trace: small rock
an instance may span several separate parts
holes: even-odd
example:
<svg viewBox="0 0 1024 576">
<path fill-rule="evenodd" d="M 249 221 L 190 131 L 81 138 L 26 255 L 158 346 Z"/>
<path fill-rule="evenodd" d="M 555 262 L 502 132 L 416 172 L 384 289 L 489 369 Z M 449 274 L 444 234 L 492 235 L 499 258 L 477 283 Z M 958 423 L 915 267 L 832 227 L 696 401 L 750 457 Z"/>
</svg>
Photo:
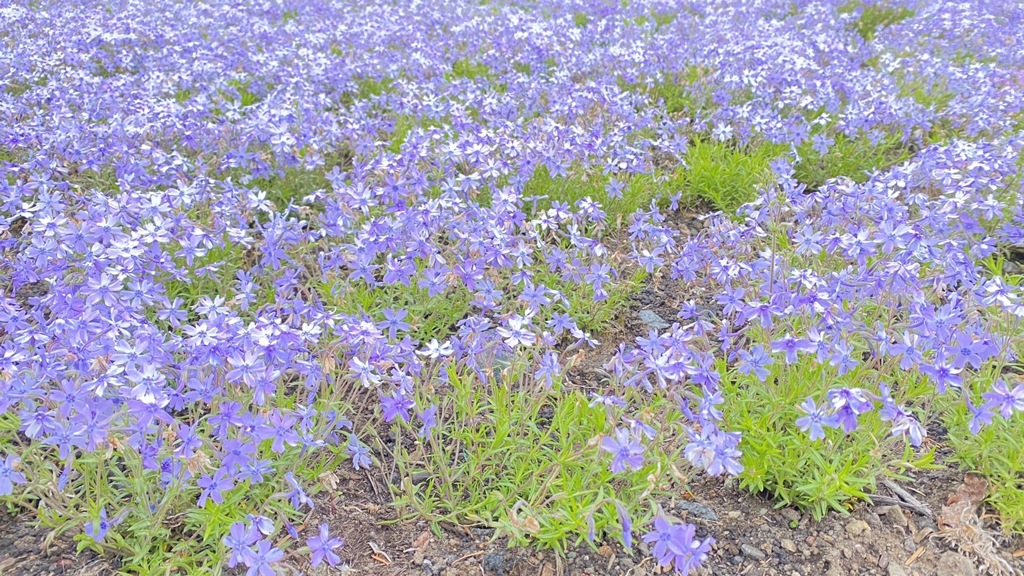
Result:
<svg viewBox="0 0 1024 576">
<path fill-rule="evenodd" d="M 795 553 L 797 551 L 797 547 L 796 543 L 792 540 L 788 539 L 781 539 L 780 544 L 782 548 L 791 553 Z"/>
<path fill-rule="evenodd" d="M 671 325 L 655 312 L 650 310 L 643 310 L 639 312 L 639 319 L 648 326 L 656 330 L 663 330 L 669 328 Z"/>
<path fill-rule="evenodd" d="M 901 527 L 906 528 L 908 525 L 908 521 L 905 514 L 899 506 L 892 506 L 885 513 L 886 518 L 895 525 Z"/>
<path fill-rule="evenodd" d="M 880 529 L 882 526 L 880 517 L 872 511 L 869 510 L 864 513 L 864 517 L 866 522 L 871 528 Z"/>
<path fill-rule="evenodd" d="M 743 555 L 756 561 L 760 561 L 765 559 L 766 555 L 762 551 L 750 544 L 743 544 L 739 547 Z"/>
<path fill-rule="evenodd" d="M 936 566 L 937 574 L 944 574 L 968 576 L 977 576 L 978 570 L 972 561 L 960 553 L 950 551 L 942 554 Z"/>
<path fill-rule="evenodd" d="M 733 510 L 734 511 L 730 511 L 725 514 L 726 517 L 732 519 L 740 518 L 741 514 L 741 512 Z"/>
<path fill-rule="evenodd" d="M 790 522 L 799 522 L 801 518 L 801 514 L 796 510 L 792 508 L 784 508 L 780 510 L 780 514 Z"/>
<path fill-rule="evenodd" d="M 632 559 L 628 557 L 623 557 L 618 560 L 618 564 L 622 570 L 627 572 L 631 570 L 635 565 Z"/>
<path fill-rule="evenodd" d="M 699 518 L 710 521 L 718 521 L 718 517 L 714 510 L 707 506 L 698 502 L 685 500 L 677 503 L 676 508 L 680 513 L 684 511 Z"/>
<path fill-rule="evenodd" d="M 597 549 L 597 554 L 604 558 L 609 558 L 613 556 L 614 552 L 611 547 L 606 544 Z"/>
<path fill-rule="evenodd" d="M 909 572 L 901 565 L 897 562 L 888 564 L 888 576 L 910 576 Z"/>
<path fill-rule="evenodd" d="M 482 563 L 485 570 L 492 572 L 500 576 L 504 576 L 505 572 L 505 566 L 506 558 L 504 554 L 500 552 L 485 555 L 482 559 Z"/>
<path fill-rule="evenodd" d="M 862 520 L 858 519 L 854 519 L 846 524 L 845 528 L 848 533 L 853 536 L 859 536 L 870 531 L 870 526 Z"/>
</svg>

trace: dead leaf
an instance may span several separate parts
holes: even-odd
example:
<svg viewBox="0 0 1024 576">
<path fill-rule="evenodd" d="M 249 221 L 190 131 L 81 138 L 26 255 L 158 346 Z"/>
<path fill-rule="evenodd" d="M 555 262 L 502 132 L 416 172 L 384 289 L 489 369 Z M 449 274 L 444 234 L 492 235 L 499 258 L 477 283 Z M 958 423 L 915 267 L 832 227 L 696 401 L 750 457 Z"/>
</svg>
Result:
<svg viewBox="0 0 1024 576">
<path fill-rule="evenodd" d="M 333 471 L 326 471 L 319 476 L 319 481 L 324 488 L 330 492 L 336 491 L 338 487 L 340 479 Z"/>
<path fill-rule="evenodd" d="M 535 534 L 540 531 L 540 527 L 539 523 L 535 518 L 531 517 L 526 517 L 522 522 L 522 529 L 531 534 Z"/>
<path fill-rule="evenodd" d="M 983 477 L 973 474 L 968 474 L 956 491 L 948 496 L 946 505 L 942 507 L 937 519 L 938 527 L 944 531 L 955 531 L 960 529 L 964 523 L 969 521 L 976 517 L 975 511 L 981 504 L 987 494 L 988 483 Z"/>
<path fill-rule="evenodd" d="M 975 474 L 968 474 L 955 492 L 948 497 L 946 506 L 942 507 L 937 519 L 939 529 L 938 534 L 950 545 L 986 566 L 989 573 L 995 575 L 1014 574 L 1018 573 L 998 552 L 999 537 L 989 529 L 977 513 L 988 492 L 988 482 L 982 477 Z"/>
<path fill-rule="evenodd" d="M 425 531 L 415 538 L 412 544 L 417 550 L 421 550 L 425 549 L 431 538 L 431 533 Z"/>
</svg>

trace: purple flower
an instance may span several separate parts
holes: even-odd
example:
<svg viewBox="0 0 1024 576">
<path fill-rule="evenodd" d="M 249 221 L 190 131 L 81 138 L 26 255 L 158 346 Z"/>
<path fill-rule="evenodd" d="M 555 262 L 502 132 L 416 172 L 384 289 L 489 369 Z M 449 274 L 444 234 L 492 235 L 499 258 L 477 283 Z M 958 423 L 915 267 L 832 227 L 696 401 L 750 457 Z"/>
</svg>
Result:
<svg viewBox="0 0 1024 576">
<path fill-rule="evenodd" d="M 726 473 L 730 475 L 736 475 L 742 471 L 743 467 L 738 460 L 741 454 L 737 448 L 741 435 L 737 432 L 724 432 L 720 430 L 711 422 L 706 422 L 701 428 L 698 435 L 688 430 L 690 441 L 684 449 L 684 455 L 691 464 L 706 471 L 709 475 L 716 476 Z"/>
<path fill-rule="evenodd" d="M 298 510 L 304 505 L 308 505 L 311 510 L 315 507 L 314 502 L 305 492 L 294 476 L 292 472 L 287 472 L 284 477 L 291 489 L 286 496 L 290 501 L 294 509 Z"/>
<path fill-rule="evenodd" d="M 389 397 L 381 395 L 380 399 L 383 412 L 383 416 L 386 422 L 391 423 L 397 417 L 405 422 L 409 422 L 410 418 L 410 412 L 416 405 L 398 389 Z"/>
<path fill-rule="evenodd" d="M 110 527 L 106 509 L 102 507 L 98 516 L 94 521 L 85 524 L 84 529 L 85 534 L 98 543 L 102 543 L 106 536 Z"/>
<path fill-rule="evenodd" d="M 262 540 L 257 541 L 255 550 L 249 548 L 245 551 L 243 559 L 248 568 L 246 572 L 246 576 L 275 576 L 276 572 L 273 565 L 281 561 L 286 556 L 281 550 L 273 546 L 268 540 Z"/>
<path fill-rule="evenodd" d="M 0 496 L 4 496 L 12 494 L 14 484 L 23 484 L 27 483 L 26 477 L 19 471 L 20 465 L 20 459 L 9 453 L 2 462 L 0 460 Z"/>
<path fill-rule="evenodd" d="M 544 382 L 546 388 L 551 388 L 553 385 L 553 379 L 557 377 L 561 374 L 561 366 L 560 366 L 557 353 L 553 351 L 547 351 L 542 356 L 537 371 L 533 374 L 536 381 Z"/>
<path fill-rule="evenodd" d="M 760 345 L 754 345 L 749 352 L 745 350 L 740 350 L 738 354 L 740 361 L 737 368 L 742 374 L 747 375 L 754 374 L 760 382 L 764 382 L 770 373 L 767 367 L 773 364 L 774 360 L 768 352 Z"/>
<path fill-rule="evenodd" d="M 197 480 L 196 484 L 202 489 L 197 504 L 201 508 L 205 507 L 208 498 L 217 504 L 224 503 L 223 491 L 229 490 L 234 487 L 234 480 L 227 470 L 223 466 L 215 471 L 213 476 L 204 475 Z"/>
<path fill-rule="evenodd" d="M 638 470 L 642 467 L 644 459 L 643 454 L 645 448 L 632 434 L 628 428 L 620 427 L 614 431 L 614 437 L 605 436 L 601 441 L 601 448 L 614 456 L 609 469 L 614 473 L 622 473 L 627 467 L 633 470 Z"/>
<path fill-rule="evenodd" d="M 229 552 L 228 567 L 232 568 L 239 564 L 245 562 L 246 556 L 254 551 L 250 548 L 259 538 L 259 534 L 254 526 L 247 526 L 241 522 L 235 522 L 230 526 L 229 533 L 221 540 Z"/>
<path fill-rule="evenodd" d="M 945 393 L 948 387 L 960 387 L 963 381 L 960 375 L 961 369 L 956 368 L 946 359 L 940 356 L 933 364 L 924 364 L 920 366 L 920 371 L 925 374 L 931 377 L 935 383 L 939 394 Z"/>
<path fill-rule="evenodd" d="M 247 514 L 246 519 L 250 524 L 253 527 L 259 531 L 263 536 L 269 536 L 273 534 L 275 530 L 274 524 L 272 519 L 265 516 L 254 514 Z"/>
<path fill-rule="evenodd" d="M 984 405 L 977 407 L 968 399 L 966 399 L 966 404 L 971 415 L 971 419 L 969 423 L 969 429 L 972 434 L 978 434 L 982 428 L 991 424 L 994 414 L 988 405 Z"/>
<path fill-rule="evenodd" d="M 382 312 L 386 320 L 380 323 L 380 327 L 387 330 L 389 338 L 394 340 L 399 332 L 407 332 L 412 326 L 403 319 L 408 315 L 407 311 L 402 309 L 386 309 Z M 387 276 L 385 276 L 385 282 L 390 283 Z"/>
<path fill-rule="evenodd" d="M 446 357 L 455 353 L 451 343 L 447 341 L 442 344 L 435 338 L 428 342 L 424 349 L 417 351 L 417 354 L 425 356 L 431 359 L 436 359 L 440 357 Z"/>
<path fill-rule="evenodd" d="M 890 348 L 891 353 L 895 355 L 902 355 L 900 366 L 902 370 L 908 370 L 925 362 L 920 345 L 921 338 L 916 334 L 905 331 L 900 342 L 893 344 Z"/>
<path fill-rule="evenodd" d="M 662 566 L 666 566 L 673 563 L 675 555 L 685 552 L 688 546 L 677 543 L 675 537 L 675 532 L 676 526 L 662 516 L 657 516 L 654 521 L 654 529 L 650 532 L 646 533 L 642 538 L 645 543 L 652 544 L 652 552 L 657 562 Z"/>
<path fill-rule="evenodd" d="M 622 529 L 622 538 L 624 547 L 628 550 L 632 548 L 632 521 L 628 510 L 619 502 L 615 502 L 615 507 L 620 520 L 620 524 Z"/>
<path fill-rule="evenodd" d="M 352 459 L 353 467 L 357 470 L 370 467 L 372 463 L 369 448 L 359 441 L 357 437 L 353 434 L 349 434 L 347 446 L 347 451 Z"/>
<path fill-rule="evenodd" d="M 812 398 L 807 398 L 800 407 L 806 415 L 797 419 L 796 423 L 801 431 L 809 431 L 811 440 L 816 440 L 823 439 L 825 435 L 823 427 L 826 426 L 834 428 L 839 425 L 838 418 L 834 415 L 829 414 L 825 412 L 824 407 L 817 407 Z"/>
<path fill-rule="evenodd" d="M 437 424 L 436 415 L 437 409 L 437 405 L 432 405 L 421 412 L 417 412 L 417 416 L 423 424 L 418 431 L 416 436 L 430 440 L 433 428 L 435 428 Z"/>
<path fill-rule="evenodd" d="M 798 361 L 798 352 L 810 353 L 816 351 L 816 347 L 810 340 L 803 338 L 795 338 L 787 333 L 782 339 L 771 342 L 771 349 L 775 352 L 780 352 L 784 353 L 787 364 L 792 364 Z"/>
<path fill-rule="evenodd" d="M 856 430 L 858 416 L 873 409 L 874 404 L 861 388 L 840 388 L 831 390 L 826 394 L 838 422 L 846 434 Z"/>
<path fill-rule="evenodd" d="M 985 401 L 984 407 L 990 411 L 997 410 L 1003 418 L 1010 418 L 1016 410 L 1017 412 L 1024 411 L 1024 384 L 1019 384 L 1011 390 L 1003 379 L 998 379 L 992 386 L 991 392 L 984 393 L 983 398 Z"/>
<path fill-rule="evenodd" d="M 341 547 L 345 544 L 342 539 L 329 536 L 329 525 L 324 523 L 320 525 L 318 535 L 307 540 L 307 544 L 309 548 L 311 556 L 310 561 L 312 566 L 315 567 L 326 561 L 329 566 L 334 567 L 338 566 L 341 560 L 340 556 L 333 551 Z"/>
<path fill-rule="evenodd" d="M 695 539 L 695 527 L 691 524 L 673 524 L 662 516 L 655 517 L 653 530 L 643 536 L 643 541 L 652 545 L 652 552 L 659 566 L 665 567 L 672 566 L 681 574 L 686 574 L 700 566 L 702 562 L 706 559 L 714 540 L 710 537 L 702 541 Z"/>
<path fill-rule="evenodd" d="M 506 327 L 498 327 L 497 332 L 504 340 L 507 345 L 513 348 L 520 346 L 528 347 L 533 345 L 536 340 L 535 334 L 530 330 L 529 319 L 518 315 L 514 315 L 506 321 Z"/>
</svg>

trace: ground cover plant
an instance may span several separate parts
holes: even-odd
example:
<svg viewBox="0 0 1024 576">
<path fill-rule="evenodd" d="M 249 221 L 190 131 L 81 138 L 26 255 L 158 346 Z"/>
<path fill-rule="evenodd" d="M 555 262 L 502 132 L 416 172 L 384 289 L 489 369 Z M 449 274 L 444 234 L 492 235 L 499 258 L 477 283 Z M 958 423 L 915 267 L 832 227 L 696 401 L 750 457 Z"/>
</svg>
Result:
<svg viewBox="0 0 1024 576">
<path fill-rule="evenodd" d="M 34 0 L 0 6 L 0 500 L 85 549 L 111 556 L 126 574 L 291 574 L 345 564 L 345 543 L 311 512 L 339 466 L 385 477 L 396 514 L 431 525 L 487 526 L 514 545 L 566 549 L 611 542 L 637 555 L 642 540 L 658 566 L 685 574 L 701 565 L 716 540 L 662 506 L 699 471 L 821 515 L 870 499 L 878 483 L 931 466 L 938 441 L 951 446 L 954 461 L 991 479 L 990 504 L 1008 533 L 1024 528 L 1022 333 L 1024 6 L 1010 1 L 863 0 L 430 2 L 111 2 Z M 654 280 L 697 295 L 648 333 L 627 342 L 606 341 L 632 292 Z M 708 206 L 707 226 L 692 236 L 673 222 L 681 207 Z M 601 351 L 601 381 L 581 381 L 572 371 Z"/>
</svg>

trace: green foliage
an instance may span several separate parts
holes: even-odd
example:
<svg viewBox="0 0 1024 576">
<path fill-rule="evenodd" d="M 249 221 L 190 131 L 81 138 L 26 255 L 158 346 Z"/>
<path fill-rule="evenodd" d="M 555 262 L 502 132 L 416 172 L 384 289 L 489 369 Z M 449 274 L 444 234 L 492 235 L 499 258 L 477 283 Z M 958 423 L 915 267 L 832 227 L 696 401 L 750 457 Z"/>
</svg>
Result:
<svg viewBox="0 0 1024 576">
<path fill-rule="evenodd" d="M 420 128 L 424 129 L 443 126 L 441 122 L 428 118 L 399 114 L 398 113 L 390 127 L 390 131 L 387 136 L 388 150 L 393 153 L 399 153 L 403 145 L 411 132 L 415 129 Z"/>
<path fill-rule="evenodd" d="M 691 114 L 711 108 L 710 95 L 700 87 L 701 82 L 710 72 L 707 68 L 699 66 L 688 66 L 684 71 L 655 82 L 643 82 L 632 84 L 620 83 L 620 89 L 644 93 L 654 101 L 662 102 L 667 113 L 674 115 L 686 112 Z"/>
<path fill-rule="evenodd" d="M 727 143 L 699 139 L 690 147 L 685 159 L 687 166 L 685 170 L 680 170 L 673 176 L 672 183 L 685 191 L 687 197 L 707 200 L 720 210 L 730 213 L 743 204 L 754 199 L 759 188 L 769 184 L 773 178 L 770 166 L 771 161 L 780 155 L 782 151 L 779 147 L 766 144 L 755 145 L 746 149 L 739 149 Z"/>
<path fill-rule="evenodd" d="M 576 12 L 573 16 L 573 22 L 576 27 L 581 28 L 585 28 L 589 24 L 590 20 L 589 15 L 583 12 Z"/>
<path fill-rule="evenodd" d="M 837 134 L 825 155 L 813 149 L 810 139 L 798 148 L 800 160 L 794 167 L 797 180 L 812 189 L 817 189 L 830 179 L 842 176 L 859 183 L 866 181 L 872 172 L 884 170 L 907 159 L 912 155 L 909 147 L 898 134 L 889 133 L 882 135 L 875 144 L 864 133 L 852 139 L 844 134 Z"/>
<path fill-rule="evenodd" d="M 532 68 L 531 64 L 523 62 L 518 62 L 513 64 L 513 70 L 521 74 L 529 76 L 532 72 Z"/>
<path fill-rule="evenodd" d="M 438 424 L 429 439 L 414 439 L 413 426 L 402 424 L 404 442 L 397 442 L 394 454 L 403 483 L 394 489 L 399 509 L 405 519 L 424 518 L 440 533 L 441 522 L 495 527 L 495 538 L 506 535 L 512 545 L 532 544 L 561 551 L 585 540 L 592 520 L 596 537 L 619 537 L 621 530 L 615 502 L 627 509 L 635 525 L 641 525 L 651 517 L 653 498 L 673 486 L 672 464 L 679 456 L 649 445 L 643 468 L 614 475 L 609 469 L 611 456 L 595 447 L 615 417 L 602 406 L 591 406 L 583 390 L 563 388 L 557 380 L 550 390 L 531 380 L 524 362 L 498 364 L 490 377 L 482 381 L 470 375 L 460 376 L 453 367 L 447 371 L 444 390 L 424 395 L 417 405 L 437 404 Z M 651 405 L 639 418 L 667 434 L 677 410 L 665 403 Z"/>
<path fill-rule="evenodd" d="M 114 168 L 110 166 L 104 166 L 96 169 L 77 170 L 68 175 L 68 182 L 84 190 L 106 193 L 115 193 L 120 191 L 120 186 L 116 172 Z"/>
<path fill-rule="evenodd" d="M 458 59 L 452 65 L 452 70 L 445 76 L 448 81 L 456 79 L 475 79 L 483 77 L 489 77 L 492 73 L 490 67 L 485 64 L 465 59 Z"/>
<path fill-rule="evenodd" d="M 525 199 L 531 204 L 528 208 L 528 213 L 532 211 L 532 201 L 536 198 L 536 211 L 545 210 L 551 206 L 553 202 L 561 202 L 574 206 L 581 200 L 588 198 L 599 202 L 607 216 L 605 223 L 613 228 L 618 228 L 627 223 L 628 217 L 639 209 L 647 207 L 651 201 L 666 198 L 674 191 L 670 184 L 665 178 L 654 175 L 629 175 L 622 178 L 626 185 L 621 198 L 608 197 L 609 176 L 598 173 L 583 174 L 571 168 L 568 175 L 553 177 L 545 165 L 537 168 L 530 180 L 525 183 L 523 194 Z"/>
<path fill-rule="evenodd" d="M 988 504 L 998 512 L 1004 531 L 1009 532 L 1024 533 L 1024 460 L 1024 419 L 1018 414 L 1006 420 L 997 414 L 993 419 L 991 425 L 983 428 L 976 435 L 970 432 L 969 427 L 972 416 L 962 399 L 956 398 L 949 402 L 944 423 L 948 431 L 947 440 L 953 451 L 952 459 L 966 469 L 982 474 L 989 482 Z M 981 396 L 989 387 L 976 384 L 969 393 L 977 407 L 984 403 Z"/>
<path fill-rule="evenodd" d="M 955 96 L 945 85 L 945 80 L 930 83 L 926 83 L 921 80 L 909 80 L 904 78 L 900 78 L 900 97 L 912 98 L 916 102 L 927 108 L 934 110 L 941 110 L 946 109 Z"/>
<path fill-rule="evenodd" d="M 184 310 L 191 310 L 204 296 L 211 298 L 218 296 L 229 298 L 234 294 L 233 284 L 238 270 L 246 268 L 244 261 L 245 257 L 245 249 L 239 244 L 228 242 L 221 246 L 216 246 L 194 260 L 193 265 L 189 266 L 184 258 L 175 259 L 178 266 L 189 271 L 185 279 L 168 278 L 162 285 L 168 298 L 172 301 L 176 298 L 182 298 Z M 265 301 L 272 301 L 274 296 L 273 290 L 267 290 Z M 208 271 L 204 274 L 200 275 L 193 272 L 203 268 Z"/>
<path fill-rule="evenodd" d="M 904 6 L 897 7 L 891 6 L 883 2 L 866 3 L 861 0 L 852 0 L 839 8 L 839 13 L 853 13 L 860 9 L 860 15 L 852 24 L 852 28 L 864 41 L 869 42 L 874 38 L 878 31 L 914 16 L 915 11 Z"/>
<path fill-rule="evenodd" d="M 275 211 L 283 211 L 290 205 L 306 204 L 306 197 L 318 190 L 329 190 L 331 186 L 325 175 L 327 171 L 322 169 L 310 170 L 300 166 L 294 166 L 283 169 L 265 178 L 251 179 L 247 185 L 251 188 L 266 192 L 266 198 L 273 204 Z M 340 155 L 329 159 L 332 166 L 344 164 L 345 158 Z"/>
<path fill-rule="evenodd" d="M 414 281 L 408 288 L 401 284 L 381 285 L 373 288 L 361 281 L 334 280 L 320 285 L 320 294 L 324 302 L 334 307 L 338 312 L 351 315 L 366 314 L 377 320 L 383 320 L 383 311 L 390 308 L 402 308 L 410 314 L 405 320 L 412 324 L 411 337 L 421 341 L 428 341 L 432 338 L 442 338 L 454 333 L 455 324 L 470 311 L 471 294 L 464 286 L 450 287 L 444 295 L 430 297 L 427 289 L 418 287 Z"/>
<path fill-rule="evenodd" d="M 655 12 L 652 16 L 655 23 L 658 28 L 669 25 L 677 19 L 678 14 L 671 12 Z"/>
<path fill-rule="evenodd" d="M 14 162 L 18 160 L 18 155 L 12 150 L 4 146 L 0 146 L 0 165 L 7 163 Z M 9 178 L 13 178 L 13 175 L 9 175 Z"/>
<path fill-rule="evenodd" d="M 568 302 L 568 308 L 580 329 L 593 334 L 600 334 L 611 326 L 618 313 L 629 306 L 629 298 L 641 288 L 646 274 L 642 269 L 636 270 L 630 278 L 621 278 L 607 287 L 608 297 L 600 301 L 595 301 L 593 288 L 589 284 L 573 285 L 563 280 L 559 276 L 544 269 L 539 269 L 536 273 L 537 281 L 560 291 Z"/>
<path fill-rule="evenodd" d="M 10 81 L 4 88 L 9 94 L 15 97 L 20 97 L 34 87 L 43 87 L 47 85 L 49 80 L 48 76 L 40 76 L 30 82 L 25 80 L 19 81 Z"/>
<path fill-rule="evenodd" d="M 145 469 L 138 452 L 123 445 L 116 439 L 104 449 L 76 454 L 75 471 L 67 480 L 69 488 L 63 491 L 54 490 L 62 471 L 49 454 L 53 448 L 38 445 L 9 448 L 0 444 L 3 452 L 16 452 L 37 471 L 46 471 L 46 477 L 36 477 L 17 498 L 28 508 L 37 509 L 40 525 L 53 529 L 54 538 L 70 532 L 80 551 L 87 549 L 117 555 L 121 574 L 223 574 L 226 559 L 222 541 L 233 522 L 244 521 L 247 512 L 298 523 L 302 514 L 295 511 L 285 497 L 287 483 L 270 481 L 253 486 L 243 482 L 224 492 L 224 503 L 208 501 L 203 509 L 195 506 L 200 492 L 194 485 L 184 488 L 180 482 L 161 483 L 161 469 Z M 289 447 L 284 454 L 273 454 L 280 474 L 291 470 L 310 493 L 315 492 L 320 473 L 338 465 L 340 459 L 331 453 L 303 454 L 300 447 Z M 111 529 L 101 544 L 82 532 L 81 526 L 97 517 L 101 508 L 121 511 L 116 517 L 111 517 Z M 2 414 L 0 426 L 5 438 L 15 438 L 19 424 L 17 414 Z M 208 474 L 202 454 L 203 448 L 189 463 L 197 474 Z M 322 410 L 340 406 L 333 395 L 317 404 Z M 271 455 L 270 441 L 266 440 L 258 448 L 257 456 L 265 458 Z M 209 414 L 194 413 L 187 418 L 201 428 Z"/>
<path fill-rule="evenodd" d="M 346 106 L 350 106 L 357 102 L 361 102 L 371 100 L 385 94 L 393 93 L 395 89 L 395 83 L 391 78 L 385 77 L 380 78 L 368 77 L 361 77 L 354 80 L 355 88 L 347 90 L 340 95 L 340 102 Z"/>
<path fill-rule="evenodd" d="M 983 475 L 989 482 L 989 492 L 987 502 L 999 515 L 1004 531 L 1008 533 L 1024 533 L 1024 442 L 1024 418 L 1018 412 L 1007 419 L 996 413 L 990 425 L 982 428 L 977 435 L 969 431 L 972 414 L 962 397 L 944 398 L 942 403 L 943 423 L 947 430 L 947 442 L 953 450 L 951 459 L 959 464 L 961 468 Z M 963 387 L 963 396 L 970 399 L 976 408 L 985 404 L 983 394 L 990 391 L 992 383 L 998 378 L 1003 378 L 1011 389 L 1020 383 L 1020 365 L 995 367 Z M 990 256 L 981 263 L 988 275 L 1001 277 L 1009 285 L 1020 286 L 1024 280 L 1021 274 L 1009 273 L 1006 259 L 1001 256 Z M 1019 320 L 1002 309 L 997 312 L 988 311 L 990 320 L 1003 335 L 1012 336 L 1019 333 Z M 1024 351 L 1018 347 L 1012 351 L 1019 359 Z"/>
<path fill-rule="evenodd" d="M 178 104 L 183 104 L 188 101 L 192 97 L 192 93 L 190 89 L 181 89 L 176 91 L 173 97 Z"/>
<path fill-rule="evenodd" d="M 793 505 L 807 510 L 818 520 L 832 509 L 846 514 L 852 501 L 869 499 L 880 476 L 893 475 L 906 468 L 927 466 L 931 461 L 931 453 L 913 462 L 913 450 L 902 438 L 890 438 L 890 423 L 882 422 L 876 410 L 860 416 L 858 428 L 850 434 L 826 427 L 826 439 L 812 441 L 808 433 L 800 431 L 794 422 L 804 414 L 798 407 L 808 396 L 821 406 L 828 388 L 846 386 L 865 386 L 866 372 L 859 369 L 839 377 L 832 368 L 807 358 L 794 365 L 776 366 L 764 384 L 753 377 L 729 371 L 723 378 L 723 394 L 728 400 L 722 407 L 731 429 L 742 433 L 740 447 L 744 469 L 739 477 L 741 486 L 755 492 L 769 492 L 779 506 Z M 901 397 L 898 402 L 925 397 L 928 385 L 909 375 L 896 387 Z"/>
<path fill-rule="evenodd" d="M 252 106 L 258 103 L 262 100 L 261 96 L 251 90 L 252 86 L 250 82 L 236 79 L 230 79 L 227 83 L 233 90 L 234 94 L 229 94 L 230 98 L 237 101 L 242 108 Z"/>
</svg>

